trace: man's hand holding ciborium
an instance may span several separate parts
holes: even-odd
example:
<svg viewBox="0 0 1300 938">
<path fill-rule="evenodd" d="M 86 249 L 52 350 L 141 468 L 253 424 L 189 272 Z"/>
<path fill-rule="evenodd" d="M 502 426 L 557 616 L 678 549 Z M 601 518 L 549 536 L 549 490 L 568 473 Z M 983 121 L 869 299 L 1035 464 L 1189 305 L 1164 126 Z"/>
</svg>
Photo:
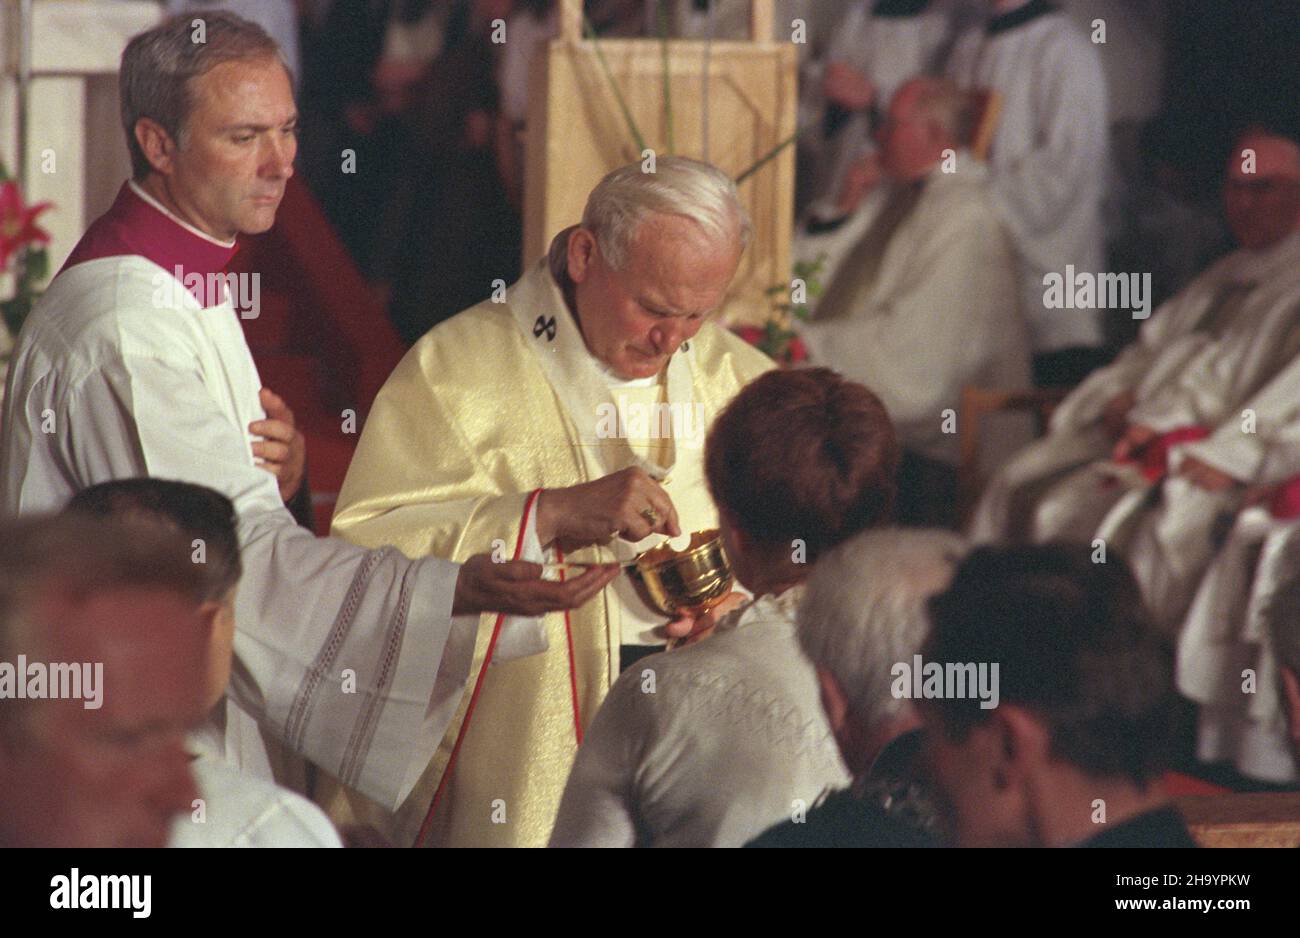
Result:
<svg viewBox="0 0 1300 938">
<path fill-rule="evenodd" d="M 537 506 L 537 535 L 543 545 L 556 543 L 566 552 L 594 544 L 605 544 L 617 537 L 635 543 L 655 533 L 676 538 L 681 532 L 676 511 L 664 488 L 640 467 L 629 467 L 591 482 L 564 488 L 546 489 L 539 498 Z"/>
</svg>

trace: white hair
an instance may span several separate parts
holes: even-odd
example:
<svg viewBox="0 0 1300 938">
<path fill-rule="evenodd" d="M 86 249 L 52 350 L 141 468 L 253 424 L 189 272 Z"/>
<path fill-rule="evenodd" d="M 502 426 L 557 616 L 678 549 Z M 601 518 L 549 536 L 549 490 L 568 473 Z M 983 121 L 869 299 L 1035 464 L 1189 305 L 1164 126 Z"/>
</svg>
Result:
<svg viewBox="0 0 1300 938">
<path fill-rule="evenodd" d="M 641 163 L 628 164 L 606 175 L 589 194 L 580 225 L 592 233 L 606 262 L 615 270 L 621 270 L 627 262 L 630 246 L 642 222 L 654 215 L 676 215 L 686 217 L 697 224 L 711 244 L 728 247 L 738 238 L 742 251 L 748 247 L 753 233 L 752 223 L 740 202 L 734 182 L 718 168 L 704 162 L 684 157 L 666 156 L 657 158 L 653 172 L 644 172 Z M 551 268 L 556 269 L 567 252 L 568 236 L 572 229 L 565 229 L 552 243 L 550 251 Z"/>
<path fill-rule="evenodd" d="M 967 548 L 962 538 L 948 531 L 892 528 L 871 530 L 853 537 L 820 558 L 811 573 L 797 615 L 799 643 L 807 659 L 832 673 L 848 701 L 850 712 L 869 732 L 907 711 L 910 702 L 891 695 L 892 669 L 898 662 L 912 663 L 930 629 L 926 604 L 929 597 L 946 588 Z"/>
</svg>

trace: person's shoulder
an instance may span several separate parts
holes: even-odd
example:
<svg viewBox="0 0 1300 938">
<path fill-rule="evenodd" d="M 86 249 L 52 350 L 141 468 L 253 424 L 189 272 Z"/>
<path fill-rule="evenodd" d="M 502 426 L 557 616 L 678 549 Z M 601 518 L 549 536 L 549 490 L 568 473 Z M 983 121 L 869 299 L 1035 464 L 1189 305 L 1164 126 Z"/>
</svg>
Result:
<svg viewBox="0 0 1300 938">
<path fill-rule="evenodd" d="M 770 828 L 746 844 L 750 848 L 925 848 L 937 846 L 936 841 L 924 832 L 894 818 L 873 802 L 857 798 L 849 788 L 832 792 L 820 803 L 809 809 L 803 818 L 784 821 Z"/>
<path fill-rule="evenodd" d="M 52 360 L 66 364 L 78 360 L 97 367 L 109 360 L 128 355 L 138 355 L 165 361 L 191 361 L 196 350 L 194 328 L 181 300 L 170 286 L 166 272 L 143 258 L 130 255 L 89 260 L 58 273 L 34 309 L 27 332 L 29 342 L 39 345 Z"/>
<path fill-rule="evenodd" d="M 468 308 L 433 327 L 412 345 L 391 374 L 387 383 L 400 385 L 413 382 L 424 387 L 436 379 L 440 386 L 469 389 L 486 381 L 498 382 L 500 378 L 499 364 L 504 356 L 524 347 L 519 338 L 519 331 L 508 305 L 487 300 Z"/>
<path fill-rule="evenodd" d="M 692 340 L 699 372 L 707 378 L 720 374 L 732 374 L 740 387 L 777 366 L 773 360 L 720 323 L 707 321 Z"/>
<path fill-rule="evenodd" d="M 173 826 L 172 846 L 239 847 L 341 847 L 339 836 L 324 813 L 308 800 L 267 780 L 243 774 L 218 759 L 198 758 L 191 767 L 203 804 L 190 815 L 180 817 Z"/>
</svg>

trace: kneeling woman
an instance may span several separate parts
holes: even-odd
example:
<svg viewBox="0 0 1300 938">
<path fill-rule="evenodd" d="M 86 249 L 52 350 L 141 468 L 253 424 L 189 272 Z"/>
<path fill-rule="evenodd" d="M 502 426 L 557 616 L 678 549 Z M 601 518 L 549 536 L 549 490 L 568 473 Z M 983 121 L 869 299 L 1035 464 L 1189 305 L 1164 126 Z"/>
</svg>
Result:
<svg viewBox="0 0 1300 938">
<path fill-rule="evenodd" d="M 887 522 L 892 507 L 899 452 L 894 431 L 882 404 L 868 389 L 825 369 L 768 372 L 745 387 L 715 421 L 706 444 L 706 476 L 721 519 L 723 541 L 736 577 L 755 597 L 713 623 L 698 622 L 697 635 L 712 627 L 708 640 L 639 660 L 614 684 L 577 754 L 551 840 L 551 846 L 740 846 L 772 825 L 811 805 L 826 788 L 846 785 L 847 776 L 821 706 L 814 670 L 800 653 L 793 624 L 802 584 L 819 555 L 863 530 Z"/>
</svg>

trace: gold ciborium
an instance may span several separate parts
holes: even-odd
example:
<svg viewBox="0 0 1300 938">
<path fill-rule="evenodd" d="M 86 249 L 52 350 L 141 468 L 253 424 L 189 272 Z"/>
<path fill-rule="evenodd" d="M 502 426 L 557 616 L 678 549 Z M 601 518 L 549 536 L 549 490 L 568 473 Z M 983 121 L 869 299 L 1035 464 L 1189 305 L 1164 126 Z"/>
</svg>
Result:
<svg viewBox="0 0 1300 938">
<path fill-rule="evenodd" d="M 667 541 L 639 555 L 624 567 L 642 601 L 650 608 L 673 620 L 685 613 L 697 617 L 708 611 L 732 591 L 734 579 L 728 560 L 723 550 L 720 532 L 715 529 L 692 533 L 688 547 L 680 551 L 673 549 Z"/>
</svg>

